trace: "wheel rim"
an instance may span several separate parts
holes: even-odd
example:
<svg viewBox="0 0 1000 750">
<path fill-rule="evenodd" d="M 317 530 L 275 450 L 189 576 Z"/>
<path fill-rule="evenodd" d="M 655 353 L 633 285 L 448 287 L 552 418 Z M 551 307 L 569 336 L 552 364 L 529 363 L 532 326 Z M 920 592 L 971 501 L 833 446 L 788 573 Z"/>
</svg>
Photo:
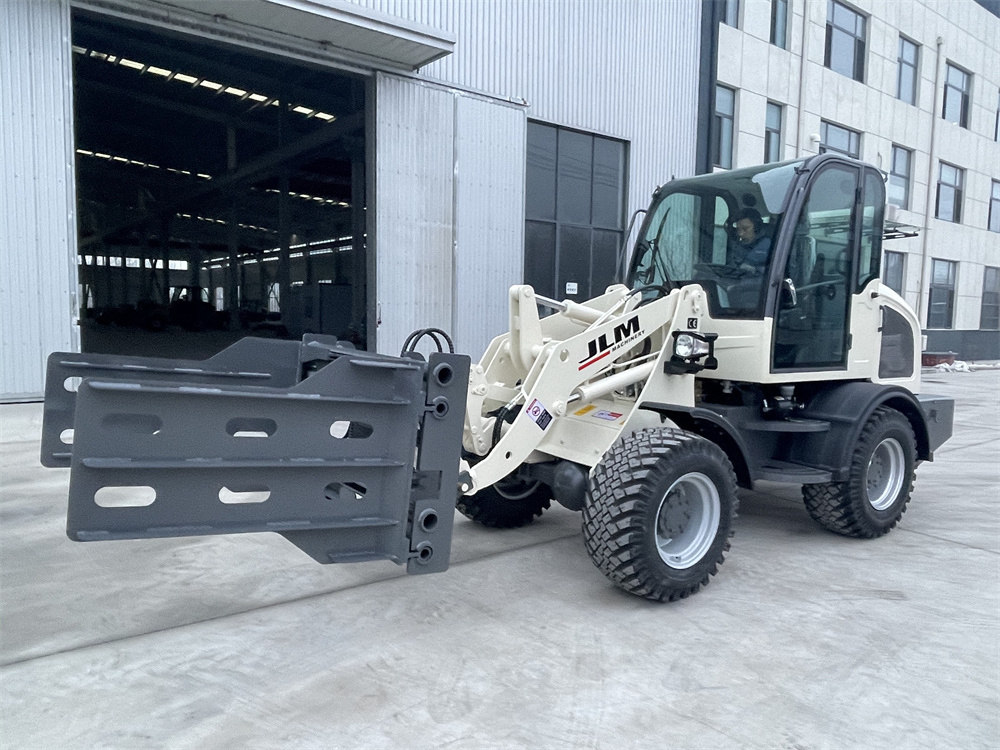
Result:
<svg viewBox="0 0 1000 750">
<path fill-rule="evenodd" d="M 869 462 L 866 475 L 866 488 L 868 501 L 873 508 L 881 511 L 891 506 L 896 500 L 905 480 L 905 461 L 903 449 L 900 443 L 894 438 L 885 438 L 875 449 Z"/>
<path fill-rule="evenodd" d="M 690 568 L 702 559 L 712 544 L 718 531 L 721 514 L 721 505 L 717 486 L 703 473 L 692 472 L 677 479 L 664 494 L 657 510 L 655 526 L 655 541 L 660 558 L 668 566 L 675 569 Z"/>
</svg>

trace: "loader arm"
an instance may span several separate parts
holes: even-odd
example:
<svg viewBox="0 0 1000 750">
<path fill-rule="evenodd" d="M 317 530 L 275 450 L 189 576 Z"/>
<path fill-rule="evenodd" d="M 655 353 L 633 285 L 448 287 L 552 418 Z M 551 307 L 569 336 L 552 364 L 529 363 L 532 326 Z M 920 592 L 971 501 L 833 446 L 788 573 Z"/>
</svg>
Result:
<svg viewBox="0 0 1000 750">
<path fill-rule="evenodd" d="M 623 286 L 612 287 L 606 294 L 585 304 L 557 303 L 558 314 L 539 319 L 538 300 L 530 286 L 515 286 L 510 289 L 511 332 L 495 339 L 480 362 L 471 372 L 464 445 L 470 456 L 462 462 L 462 492 L 471 495 L 509 475 L 523 464 L 559 457 L 592 468 L 625 429 L 643 398 L 693 405 L 693 376 L 681 373 L 671 378 L 649 378 L 654 371 L 663 371 L 673 352 L 671 331 L 697 328 L 705 307 L 704 291 L 695 284 L 640 305 L 641 296 Z M 633 388 L 633 397 L 622 399 L 614 394 Z M 498 410 L 517 414 L 508 424 Z"/>
</svg>

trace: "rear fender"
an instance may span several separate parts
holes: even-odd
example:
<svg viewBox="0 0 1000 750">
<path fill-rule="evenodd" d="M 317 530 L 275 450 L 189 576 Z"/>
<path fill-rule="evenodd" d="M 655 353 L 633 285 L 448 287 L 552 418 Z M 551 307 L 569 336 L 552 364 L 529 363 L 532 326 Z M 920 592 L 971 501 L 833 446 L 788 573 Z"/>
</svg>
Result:
<svg viewBox="0 0 1000 750">
<path fill-rule="evenodd" d="M 811 437 L 809 441 L 804 441 L 798 458 L 804 462 L 829 468 L 833 473 L 835 482 L 847 480 L 852 455 L 865 425 L 875 410 L 880 407 L 892 408 L 907 417 L 914 431 L 918 460 L 932 460 L 934 446 L 928 428 L 924 411 L 917 397 L 901 386 L 876 384 L 869 382 L 847 382 L 827 387 L 811 398 L 801 414 L 805 418 L 829 421 L 832 427 L 829 432 Z M 950 417 L 946 429 L 950 437 Z"/>
</svg>

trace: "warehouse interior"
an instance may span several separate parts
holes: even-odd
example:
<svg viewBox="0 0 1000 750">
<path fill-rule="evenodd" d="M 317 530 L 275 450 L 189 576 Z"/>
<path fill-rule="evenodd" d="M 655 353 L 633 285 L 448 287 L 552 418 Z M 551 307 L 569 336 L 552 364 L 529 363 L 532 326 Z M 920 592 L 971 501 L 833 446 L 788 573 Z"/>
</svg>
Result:
<svg viewBox="0 0 1000 750">
<path fill-rule="evenodd" d="M 328 333 L 363 346 L 366 339 L 366 155 L 365 132 L 366 81 L 363 77 L 218 42 L 139 25 L 81 11 L 73 11 L 73 82 L 80 319 L 82 351 L 203 358 L 246 335 L 298 336 L 305 332 Z"/>
</svg>

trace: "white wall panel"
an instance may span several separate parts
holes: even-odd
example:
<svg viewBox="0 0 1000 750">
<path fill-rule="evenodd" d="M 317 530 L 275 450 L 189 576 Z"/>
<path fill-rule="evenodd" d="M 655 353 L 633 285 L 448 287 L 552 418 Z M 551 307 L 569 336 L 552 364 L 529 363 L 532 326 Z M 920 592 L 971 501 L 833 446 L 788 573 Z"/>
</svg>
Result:
<svg viewBox="0 0 1000 750">
<path fill-rule="evenodd" d="M 478 359 L 491 339 L 508 328 L 507 289 L 523 281 L 524 199 L 526 121 L 523 109 L 465 96 L 456 96 L 456 166 L 455 170 L 456 216 L 456 266 L 453 316 L 456 348 Z"/>
<path fill-rule="evenodd" d="M 378 330 L 378 352 L 396 355 L 411 330 L 431 326 L 451 330 L 452 310 L 454 223 L 453 219 L 454 123 L 453 95 L 439 88 L 388 75 L 376 76 L 375 252 L 376 256 L 376 292 L 382 323 Z"/>
<path fill-rule="evenodd" d="M 507 328 L 507 289 L 522 279 L 523 257 L 524 156 L 526 124 L 523 107 L 505 104 L 437 85 L 388 75 L 376 76 L 376 158 L 375 203 L 376 292 L 382 323 L 378 330 L 378 351 L 395 355 L 411 331 L 434 325 L 452 334 L 457 350 L 478 357 L 493 336 Z"/>
<path fill-rule="evenodd" d="M 75 220 L 72 171 L 70 33 L 69 4 L 58 0 L 4 0 L 0 5 L 0 151 L 3 167 L 0 171 L 0 400 L 22 400 L 40 397 L 44 387 L 44 363 L 48 352 L 79 349 L 79 330 L 72 324 L 76 311 Z"/>
</svg>

